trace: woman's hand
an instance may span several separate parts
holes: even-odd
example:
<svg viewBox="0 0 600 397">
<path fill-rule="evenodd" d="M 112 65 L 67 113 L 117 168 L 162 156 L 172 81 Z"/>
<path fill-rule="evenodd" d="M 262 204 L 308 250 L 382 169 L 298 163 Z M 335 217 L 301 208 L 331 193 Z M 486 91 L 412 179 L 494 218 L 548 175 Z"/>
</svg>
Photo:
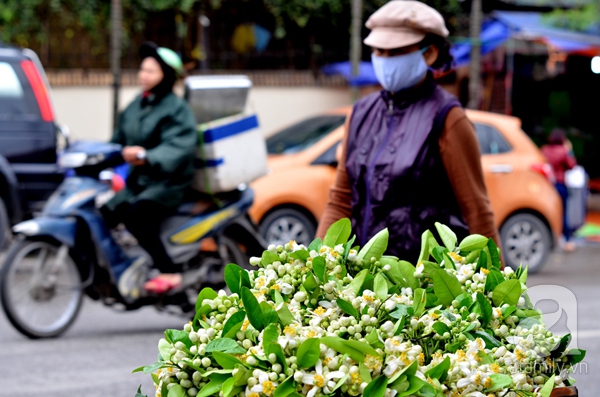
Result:
<svg viewBox="0 0 600 397">
<path fill-rule="evenodd" d="M 146 164 L 146 151 L 143 147 L 137 146 L 125 146 L 122 151 L 122 156 L 126 162 L 133 166 L 140 166 Z"/>
</svg>

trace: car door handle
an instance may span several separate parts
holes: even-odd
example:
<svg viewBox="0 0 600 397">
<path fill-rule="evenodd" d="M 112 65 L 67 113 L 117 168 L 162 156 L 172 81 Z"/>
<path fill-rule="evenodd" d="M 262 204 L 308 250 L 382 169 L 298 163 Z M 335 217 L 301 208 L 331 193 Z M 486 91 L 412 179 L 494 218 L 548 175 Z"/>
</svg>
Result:
<svg viewBox="0 0 600 397">
<path fill-rule="evenodd" d="M 494 164 L 490 166 L 490 170 L 492 173 L 496 173 L 507 174 L 512 172 L 513 170 L 513 166 L 509 164 Z"/>
</svg>

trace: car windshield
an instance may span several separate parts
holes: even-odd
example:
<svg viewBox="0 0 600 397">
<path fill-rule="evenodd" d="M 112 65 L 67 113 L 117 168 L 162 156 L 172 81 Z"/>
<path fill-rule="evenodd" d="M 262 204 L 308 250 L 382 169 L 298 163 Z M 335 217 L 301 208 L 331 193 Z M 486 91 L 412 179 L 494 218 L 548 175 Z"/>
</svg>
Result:
<svg viewBox="0 0 600 397">
<path fill-rule="evenodd" d="M 278 154 L 295 153 L 303 150 L 311 146 L 323 137 L 345 123 L 346 115 L 324 115 L 309 118 L 295 124 L 276 133 L 266 140 L 268 154 Z"/>
</svg>

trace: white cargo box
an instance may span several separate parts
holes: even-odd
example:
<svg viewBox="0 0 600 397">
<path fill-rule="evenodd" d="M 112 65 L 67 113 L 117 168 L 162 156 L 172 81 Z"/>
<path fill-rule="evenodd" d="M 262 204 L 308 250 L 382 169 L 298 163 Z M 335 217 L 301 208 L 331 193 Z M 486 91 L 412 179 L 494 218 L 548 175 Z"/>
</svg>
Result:
<svg viewBox="0 0 600 397">
<path fill-rule="evenodd" d="M 210 194 L 234 190 L 241 184 L 247 184 L 267 173 L 267 156 L 265 140 L 259 127 L 258 119 L 256 115 L 241 114 L 199 125 L 199 144 L 198 157 L 195 165 L 196 172 L 192 185 L 193 189 Z"/>
</svg>

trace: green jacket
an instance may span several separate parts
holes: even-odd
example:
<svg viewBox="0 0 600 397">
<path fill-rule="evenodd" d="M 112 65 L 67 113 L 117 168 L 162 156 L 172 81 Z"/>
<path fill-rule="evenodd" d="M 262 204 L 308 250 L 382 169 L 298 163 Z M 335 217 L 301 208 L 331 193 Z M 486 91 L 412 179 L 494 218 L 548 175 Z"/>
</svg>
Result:
<svg viewBox="0 0 600 397">
<path fill-rule="evenodd" d="M 194 173 L 194 159 L 197 151 L 198 141 L 195 118 L 185 101 L 171 93 L 160 99 L 148 98 L 144 107 L 141 94 L 126 108 L 120 116 L 118 127 L 110 141 L 125 146 L 143 146 L 146 150 L 146 164 L 142 166 L 132 167 L 125 188 L 115 195 L 106 205 L 110 210 L 114 210 L 118 205 L 124 202 L 132 203 L 138 200 L 150 200 L 159 202 L 173 209 L 181 204 L 185 190 L 190 186 Z"/>
</svg>

